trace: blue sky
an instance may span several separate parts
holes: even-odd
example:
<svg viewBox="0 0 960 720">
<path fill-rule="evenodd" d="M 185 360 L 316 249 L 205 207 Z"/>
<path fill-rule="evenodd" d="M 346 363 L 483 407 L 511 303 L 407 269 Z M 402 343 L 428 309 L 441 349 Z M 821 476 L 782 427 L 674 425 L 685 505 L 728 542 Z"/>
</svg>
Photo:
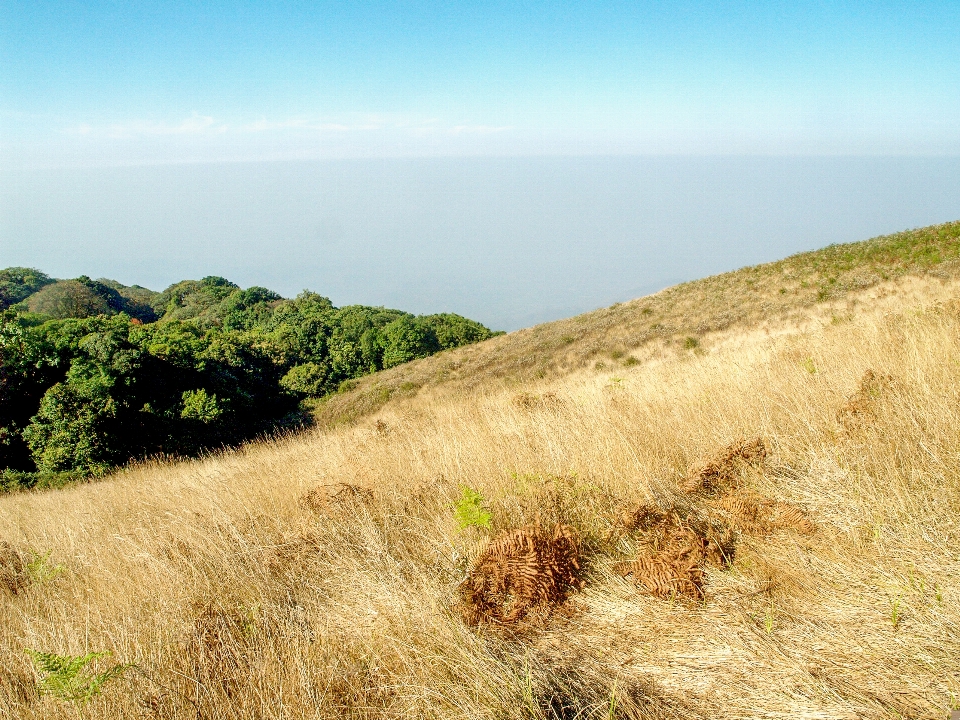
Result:
<svg viewBox="0 0 960 720">
<path fill-rule="evenodd" d="M 0 157 L 8 166 L 111 165 L 231 160 L 480 155 L 779 154 L 960 155 L 960 3 L 592 2 L 547 3 L 277 2 L 164 3 L 160 2 L 0 2 Z"/>
</svg>

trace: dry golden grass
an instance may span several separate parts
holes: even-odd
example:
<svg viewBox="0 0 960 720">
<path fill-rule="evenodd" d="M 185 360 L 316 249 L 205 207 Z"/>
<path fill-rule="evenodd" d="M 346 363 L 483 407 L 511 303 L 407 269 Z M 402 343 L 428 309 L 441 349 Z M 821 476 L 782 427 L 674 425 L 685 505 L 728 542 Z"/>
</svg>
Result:
<svg viewBox="0 0 960 720">
<path fill-rule="evenodd" d="M 930 277 L 882 286 L 888 299 L 784 334 L 728 330 L 701 352 L 677 351 L 610 372 L 591 365 L 525 384 L 443 385 L 392 402 L 360 423 L 284 439 L 193 462 L 133 467 L 97 484 L 0 497 L 0 540 L 16 582 L 0 585 L 0 718 L 198 718 L 774 718 L 943 718 L 960 700 L 960 315 L 955 286 Z M 554 528 L 559 522 L 576 534 L 582 588 L 571 588 L 561 609 L 515 632 L 462 621 L 460 588 L 493 536 L 523 527 Z M 616 572 L 660 543 L 636 512 L 639 505 L 727 517 L 735 552 L 725 561 L 700 565 L 701 600 L 657 598 Z M 136 664 L 82 709 L 36 693 L 34 670 L 23 648 L 72 655 L 111 649 L 115 661 Z M 681 492 L 690 468 L 703 468 L 740 438 L 763 438 L 765 457 L 732 462 L 715 497 Z M 483 492 L 494 527 L 458 530 L 452 511 L 464 485 Z M 48 554 L 61 573 L 27 572 L 25 561 Z M 763 533 L 733 522 L 738 511 L 767 521 Z M 788 507 L 810 520 L 811 528 L 791 526 Z"/>
<path fill-rule="evenodd" d="M 784 333 L 817 326 L 822 319 L 858 311 L 861 305 L 896 304 L 919 284 L 923 295 L 931 279 L 951 283 L 960 280 L 960 221 L 803 253 L 778 261 L 681 284 L 646 297 L 555 322 L 547 323 L 413 362 L 345 384 L 349 389 L 318 402 L 314 413 L 319 424 L 327 427 L 354 420 L 377 410 L 392 397 L 410 397 L 431 387 L 488 388 L 492 382 L 507 383 L 523 391 L 529 382 L 558 377 L 589 367 L 616 372 L 621 368 L 658 360 L 691 350 L 700 351 L 720 341 L 741 342 L 745 332 Z M 518 394 L 518 402 L 538 402 L 537 396 Z M 538 401 L 549 402 L 549 394 Z"/>
</svg>

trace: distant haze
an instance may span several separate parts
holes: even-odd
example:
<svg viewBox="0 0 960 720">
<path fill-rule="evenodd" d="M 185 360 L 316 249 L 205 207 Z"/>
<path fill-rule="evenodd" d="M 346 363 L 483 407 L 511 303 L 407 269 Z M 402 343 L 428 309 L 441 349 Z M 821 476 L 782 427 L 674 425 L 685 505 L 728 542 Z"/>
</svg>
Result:
<svg viewBox="0 0 960 720">
<path fill-rule="evenodd" d="M 102 276 L 159 290 L 180 279 L 220 274 L 243 286 L 263 285 L 291 297 L 306 287 L 330 297 L 336 305 L 358 303 L 396 307 L 418 313 L 453 311 L 504 330 L 571 315 L 648 293 L 674 283 L 774 259 L 800 251 L 960 218 L 960 159 L 904 157 L 636 157 L 458 158 L 254 162 L 105 168 L 0 171 L 0 266 L 33 265 L 56 277 Z"/>
</svg>

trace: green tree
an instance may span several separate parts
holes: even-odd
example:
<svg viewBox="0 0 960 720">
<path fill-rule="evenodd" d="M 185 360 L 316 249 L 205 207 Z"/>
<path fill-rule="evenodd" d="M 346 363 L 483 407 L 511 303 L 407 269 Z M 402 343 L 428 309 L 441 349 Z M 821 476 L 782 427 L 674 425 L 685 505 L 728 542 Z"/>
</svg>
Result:
<svg viewBox="0 0 960 720">
<path fill-rule="evenodd" d="M 161 320 L 181 320 L 194 319 L 202 326 L 216 326 L 222 324 L 217 309 L 220 303 L 234 292 L 240 290 L 237 285 L 224 278 L 216 276 L 208 276 L 199 281 L 189 280 L 182 281 L 167 288 L 154 300 L 154 309 Z"/>
<path fill-rule="evenodd" d="M 45 286 L 53 283 L 56 281 L 37 269 L 20 267 L 10 267 L 0 271 L 0 311 L 21 302 Z"/>
<path fill-rule="evenodd" d="M 63 280 L 44 287 L 27 300 L 28 309 L 32 312 L 58 319 L 91 317 L 102 314 L 108 314 L 112 311 L 109 300 L 93 288 L 79 280 Z"/>
<path fill-rule="evenodd" d="M 104 426 L 116 415 L 115 404 L 103 386 L 92 383 L 83 386 L 67 383 L 57 383 L 44 394 L 37 414 L 23 433 L 37 467 L 42 473 L 82 469 L 97 474 L 107 469 L 114 459 L 109 447 L 111 437 Z"/>
<path fill-rule="evenodd" d="M 221 302 L 217 310 L 218 315 L 224 328 L 228 330 L 249 330 L 257 326 L 263 326 L 268 323 L 273 310 L 273 305 L 282 299 L 280 295 L 263 287 L 252 287 L 245 290 L 239 290 L 232 293 Z"/>
<path fill-rule="evenodd" d="M 81 279 L 48 283 L 28 298 L 32 306 L 45 314 L 22 312 L 22 304 L 0 315 L 0 488 L 52 485 L 84 473 L 98 473 L 129 460 L 157 454 L 192 455 L 209 448 L 225 446 L 304 421 L 300 399 L 335 392 L 344 381 L 488 335 L 487 329 L 453 314 L 419 317 L 396 310 L 361 306 L 335 307 L 329 299 L 308 291 L 289 301 L 260 286 L 243 290 L 221 277 L 178 283 L 157 296 L 142 287 L 137 295 L 116 281 Z M 164 311 L 160 321 L 130 311 L 134 297 L 141 306 L 151 301 Z"/>
<path fill-rule="evenodd" d="M 406 316 L 394 320 L 383 329 L 381 341 L 384 349 L 382 359 L 382 368 L 389 368 L 417 358 L 425 357 L 436 352 L 440 349 L 437 339 L 430 324 L 417 318 Z"/>
<path fill-rule="evenodd" d="M 312 361 L 292 367 L 281 379 L 280 386 L 291 392 L 311 396 L 318 396 L 322 394 L 325 384 L 327 373 L 325 368 Z"/>
</svg>

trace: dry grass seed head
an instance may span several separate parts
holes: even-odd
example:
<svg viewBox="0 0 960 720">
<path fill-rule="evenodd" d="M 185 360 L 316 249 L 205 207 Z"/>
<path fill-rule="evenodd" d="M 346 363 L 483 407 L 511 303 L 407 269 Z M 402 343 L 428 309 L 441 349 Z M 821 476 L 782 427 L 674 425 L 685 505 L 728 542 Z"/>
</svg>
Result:
<svg viewBox="0 0 960 720">
<path fill-rule="evenodd" d="M 580 557 L 578 536 L 571 527 L 558 523 L 549 531 L 535 525 L 504 532 L 494 538 L 477 559 L 468 576 L 460 586 L 463 618 L 468 624 L 475 625 L 485 621 L 512 623 L 519 621 L 534 608 L 548 611 L 565 600 L 570 589 L 580 586 Z"/>
</svg>

